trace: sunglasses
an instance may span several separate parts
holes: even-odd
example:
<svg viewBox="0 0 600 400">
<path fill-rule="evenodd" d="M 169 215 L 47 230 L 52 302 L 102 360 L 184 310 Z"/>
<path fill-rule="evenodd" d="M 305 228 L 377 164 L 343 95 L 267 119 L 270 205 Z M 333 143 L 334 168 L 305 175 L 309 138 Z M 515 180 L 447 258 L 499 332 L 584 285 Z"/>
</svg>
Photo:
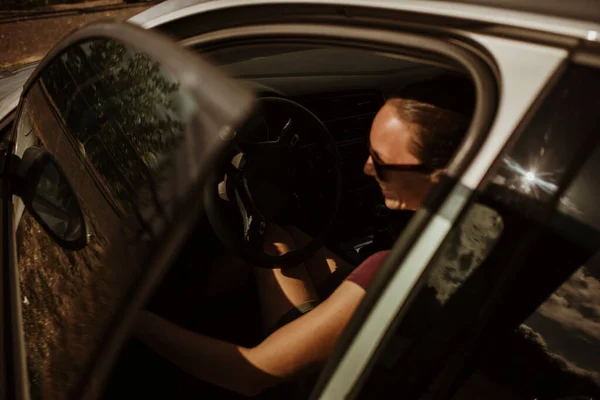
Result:
<svg viewBox="0 0 600 400">
<path fill-rule="evenodd" d="M 381 161 L 376 153 L 369 146 L 369 150 L 374 168 L 376 176 L 379 180 L 385 180 L 385 171 L 417 172 L 417 173 L 430 174 L 434 172 L 434 169 L 426 166 L 422 164 L 387 164 Z"/>
</svg>

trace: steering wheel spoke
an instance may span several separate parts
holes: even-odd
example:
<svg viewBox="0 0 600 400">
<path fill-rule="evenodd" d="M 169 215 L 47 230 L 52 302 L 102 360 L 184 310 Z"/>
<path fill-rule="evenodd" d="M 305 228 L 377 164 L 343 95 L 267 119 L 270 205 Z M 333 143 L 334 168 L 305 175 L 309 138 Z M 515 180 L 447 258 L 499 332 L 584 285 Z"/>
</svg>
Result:
<svg viewBox="0 0 600 400">
<path fill-rule="evenodd" d="M 243 177 L 238 179 L 235 185 L 235 199 L 242 218 L 243 230 L 243 240 L 245 245 L 249 247 L 253 251 L 262 251 L 263 248 L 267 221 L 254 204 Z"/>
<path fill-rule="evenodd" d="M 293 148 L 297 146 L 300 136 L 298 133 L 294 133 L 293 126 L 293 122 L 292 118 L 289 118 L 283 127 L 281 132 L 279 136 L 278 143 L 289 146 Z"/>
<path fill-rule="evenodd" d="M 261 218 L 250 215 L 247 221 L 246 225 L 244 229 L 244 241 L 248 247 L 250 251 L 262 252 L 264 248 L 265 240 L 266 222 L 261 220 Z"/>
<path fill-rule="evenodd" d="M 342 184 L 341 171 L 341 159 L 337 151 L 337 144 L 321 121 L 308 110 L 299 104 L 283 98 L 262 98 L 267 130 L 280 133 L 277 137 L 263 136 L 264 141 L 247 140 L 238 144 L 240 162 L 227 163 L 226 169 L 228 198 L 241 217 L 243 236 L 234 227 L 239 225 L 237 215 L 234 220 L 223 214 L 232 212 L 232 208 L 214 202 L 214 196 L 207 196 L 207 215 L 217 235 L 229 248 L 239 253 L 252 265 L 265 268 L 279 268 L 292 267 L 305 260 L 320 247 L 335 218 L 339 204 Z M 268 255 L 265 251 L 266 228 L 272 223 L 291 220 L 305 219 L 315 214 L 313 207 L 321 207 L 312 194 L 322 192 L 324 186 L 331 189 L 334 201 L 323 203 L 327 209 L 324 223 L 316 229 L 314 239 L 303 247 L 279 256 Z M 322 163 L 318 157 L 331 157 L 331 163 Z M 297 174 L 305 173 L 308 179 L 296 179 Z M 318 169 L 320 174 L 310 173 L 310 169 Z"/>
</svg>

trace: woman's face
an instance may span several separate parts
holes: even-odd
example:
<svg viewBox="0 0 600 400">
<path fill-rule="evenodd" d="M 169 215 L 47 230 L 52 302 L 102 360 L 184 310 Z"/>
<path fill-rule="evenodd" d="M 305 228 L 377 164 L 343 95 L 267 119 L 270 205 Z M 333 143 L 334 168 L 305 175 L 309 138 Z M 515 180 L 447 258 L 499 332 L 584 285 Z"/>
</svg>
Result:
<svg viewBox="0 0 600 400">
<path fill-rule="evenodd" d="M 376 157 L 379 164 L 411 165 L 421 165 L 420 160 L 410 152 L 418 126 L 402 121 L 391 103 L 387 103 L 380 109 L 373 122 L 370 133 L 370 143 L 372 154 L 367 160 L 364 166 L 364 172 L 368 175 L 374 177 L 380 185 L 387 208 L 395 210 L 417 210 L 433 184 L 432 175 L 417 171 L 407 171 L 383 170 L 381 176 L 377 178 L 373 157 Z"/>
</svg>

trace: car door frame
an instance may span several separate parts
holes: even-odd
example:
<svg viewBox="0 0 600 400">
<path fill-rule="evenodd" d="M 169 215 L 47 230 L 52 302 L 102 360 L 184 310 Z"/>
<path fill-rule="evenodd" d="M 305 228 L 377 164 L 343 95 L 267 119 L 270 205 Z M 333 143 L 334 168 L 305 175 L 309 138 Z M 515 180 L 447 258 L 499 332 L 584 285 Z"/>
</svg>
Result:
<svg viewBox="0 0 600 400">
<path fill-rule="evenodd" d="M 515 281 L 524 268 L 519 264 L 531 250 L 531 241 L 536 239 L 542 231 L 540 227 L 528 221 L 533 226 L 523 230 L 523 237 L 513 241 L 520 243 L 513 251 L 504 251 L 517 263 L 500 269 L 502 276 L 492 290 L 486 292 L 490 299 L 483 304 L 480 298 L 474 299 L 477 309 L 477 319 L 469 329 L 469 339 L 459 343 L 441 340 L 443 334 L 438 334 L 438 339 L 421 345 L 422 348 L 430 348 L 433 343 L 442 343 L 455 351 L 447 364 L 440 364 L 439 373 L 429 374 L 431 381 L 431 387 L 427 389 L 427 397 L 444 399 L 457 392 L 449 393 L 461 387 L 461 381 L 454 380 L 458 377 L 464 382 L 466 376 L 460 374 L 468 369 L 468 360 L 473 361 L 476 350 L 482 343 L 485 337 L 498 332 L 498 324 L 490 329 L 494 317 L 498 318 L 501 314 L 495 309 L 503 300 L 503 296 L 519 299 L 520 304 L 522 299 L 514 290 Z M 563 83 L 570 68 L 578 66 L 600 68 L 600 57 L 590 50 L 575 49 L 550 78 L 514 133 L 494 161 L 475 194 L 475 199 L 487 190 L 494 180 L 514 145 L 527 138 L 528 132 L 534 130 L 540 109 L 547 105 L 558 89 L 564 89 Z M 598 149 L 599 142 L 594 133 L 589 133 L 582 139 L 577 139 L 580 147 L 572 152 L 577 156 L 564 165 L 564 174 L 555 181 L 557 189 L 549 198 L 538 206 L 541 211 L 532 219 L 549 223 L 553 212 L 577 175 Z M 546 292 L 535 291 L 539 302 L 533 303 L 529 301 L 524 315 L 520 305 L 513 304 L 510 313 L 523 316 L 532 313 L 558 286 L 557 276 L 564 283 L 575 269 L 553 273 L 555 281 L 546 284 Z M 583 246 L 590 250 L 597 244 L 598 235 L 593 235 L 595 242 L 588 242 Z M 428 272 L 439 268 L 440 264 L 434 260 L 428 267 Z M 389 332 L 394 332 L 406 309 L 400 311 L 395 326 Z M 494 256 L 489 255 L 477 269 L 481 269 Z M 356 398 L 360 388 L 356 387 L 348 398 Z M 473 290 L 458 286 L 457 293 L 464 289 L 465 294 Z M 465 210 L 474 205 L 474 201 L 469 201 Z M 508 208 L 518 208 L 515 201 Z M 512 321 L 522 321 L 517 317 L 511 317 Z M 446 314 L 445 321 L 452 321 Z M 522 217 L 531 214 L 521 212 Z M 464 326 L 464 320 L 457 324 Z M 554 99 L 553 107 L 558 108 Z M 585 235 L 579 232 L 580 239 Z M 411 357 L 418 358 L 414 352 Z M 431 360 L 427 356 L 423 360 Z"/>
<path fill-rule="evenodd" d="M 345 333 L 346 348 L 339 346 L 324 371 L 311 398 L 340 399 L 356 398 L 379 356 L 411 302 L 426 269 L 438 249 L 471 199 L 485 175 L 509 140 L 514 139 L 512 135 L 537 106 L 546 93 L 546 89 L 559 74 L 569 54 L 566 49 L 516 41 L 505 38 L 497 38 L 469 32 L 468 37 L 480 43 L 493 55 L 502 87 L 502 95 L 496 118 L 485 141 L 473 158 L 465 158 L 462 173 L 456 177 L 443 199 L 438 193 L 431 193 L 426 200 L 423 208 L 419 209 L 414 219 L 431 210 L 418 233 L 408 232 L 402 234 L 382 268 L 374 280 Z M 528 71 L 538 70 L 537 76 L 531 82 L 524 82 L 522 78 L 514 79 L 516 71 L 523 67 L 522 60 L 529 60 Z M 438 206 L 434 210 L 428 209 L 428 205 L 436 201 Z M 406 230 L 412 229 L 413 220 Z"/>
<path fill-rule="evenodd" d="M 137 283 L 112 320 L 104 340 L 96 351 L 94 360 L 82 379 L 84 384 L 77 388 L 75 398 L 86 398 L 100 390 L 121 347 L 127 338 L 136 313 L 148 299 L 155 287 L 159 284 L 202 210 L 201 204 L 197 201 L 213 164 L 218 160 L 224 147 L 230 144 L 232 136 L 223 133 L 230 133 L 247 121 L 254 108 L 254 97 L 251 91 L 233 82 L 220 71 L 162 34 L 144 29 L 133 24 L 114 19 L 106 19 L 78 29 L 57 44 L 38 65 L 23 87 L 13 123 L 11 138 L 3 164 L 2 193 L 12 193 L 11 182 L 7 177 L 14 159 L 13 153 L 17 137 L 18 122 L 23 110 L 24 101 L 28 92 L 46 67 L 72 45 L 91 39 L 112 39 L 147 55 L 154 60 L 159 60 L 166 69 L 179 78 L 180 87 L 188 91 L 202 108 L 191 123 L 205 128 L 204 136 L 212 135 L 211 140 L 194 140 L 195 134 L 201 135 L 194 129 L 189 129 L 184 133 L 189 146 L 181 152 L 187 163 L 185 171 L 181 171 L 185 179 L 177 181 L 174 196 L 187 206 L 181 209 L 187 212 L 173 215 L 173 223 L 161 235 L 164 244 L 155 248 L 144 276 Z M 2 258 L 2 316 L 3 329 L 0 342 L 3 358 L 2 371 L 4 399 L 30 399 L 23 326 L 16 243 L 13 196 L 2 196 L 0 247 Z"/>
</svg>

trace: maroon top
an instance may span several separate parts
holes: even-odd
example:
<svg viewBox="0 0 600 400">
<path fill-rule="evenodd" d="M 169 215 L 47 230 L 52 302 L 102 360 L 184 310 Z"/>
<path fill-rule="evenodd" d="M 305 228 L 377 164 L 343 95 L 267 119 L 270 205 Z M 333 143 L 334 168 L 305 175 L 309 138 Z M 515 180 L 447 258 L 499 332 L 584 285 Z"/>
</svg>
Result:
<svg viewBox="0 0 600 400">
<path fill-rule="evenodd" d="M 367 287 L 391 251 L 387 250 L 385 251 L 381 251 L 374 254 L 369 257 L 358 266 L 346 279 L 357 284 L 366 290 Z"/>
</svg>

